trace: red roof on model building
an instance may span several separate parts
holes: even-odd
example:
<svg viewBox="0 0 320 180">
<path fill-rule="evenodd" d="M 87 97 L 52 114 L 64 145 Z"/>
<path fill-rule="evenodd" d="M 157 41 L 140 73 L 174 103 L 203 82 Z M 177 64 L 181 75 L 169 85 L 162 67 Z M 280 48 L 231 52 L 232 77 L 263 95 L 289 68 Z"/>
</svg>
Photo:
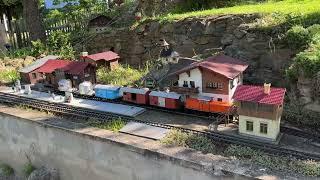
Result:
<svg viewBox="0 0 320 180">
<path fill-rule="evenodd" d="M 281 105 L 283 104 L 286 90 L 285 88 L 270 88 L 270 92 L 269 93 L 265 93 L 265 87 L 263 86 L 240 85 L 239 85 L 237 88 L 233 97 L 234 100 L 239 101 L 243 101 L 254 102 L 264 104 L 277 105 Z"/>
<path fill-rule="evenodd" d="M 109 61 L 115 60 L 120 58 L 118 54 L 111 51 L 106 51 L 108 52 L 104 52 L 90 55 L 86 56 L 83 57 L 86 58 L 96 61 L 102 60 Z"/>
<path fill-rule="evenodd" d="M 207 58 L 208 59 L 198 62 L 196 62 L 187 67 L 176 72 L 176 74 L 180 74 L 187 71 L 197 68 L 202 68 L 215 72 L 224 76 L 230 79 L 232 79 L 239 75 L 239 74 L 247 69 L 248 66 L 249 65 L 237 59 L 221 54 L 216 56 Z"/>
<path fill-rule="evenodd" d="M 48 60 L 45 64 L 38 69 L 37 68 L 37 72 L 44 73 L 51 73 L 53 72 L 57 69 L 61 69 L 65 71 L 67 73 L 75 75 L 79 74 L 90 64 L 86 62 L 67 61 L 65 60 Z"/>
</svg>

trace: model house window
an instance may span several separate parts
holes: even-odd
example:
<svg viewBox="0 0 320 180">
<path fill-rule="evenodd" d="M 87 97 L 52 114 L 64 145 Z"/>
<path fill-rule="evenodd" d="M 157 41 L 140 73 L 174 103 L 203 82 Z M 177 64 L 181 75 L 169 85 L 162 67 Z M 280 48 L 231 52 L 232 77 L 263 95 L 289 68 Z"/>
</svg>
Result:
<svg viewBox="0 0 320 180">
<path fill-rule="evenodd" d="M 260 133 L 265 134 L 269 133 L 268 132 L 268 125 L 264 123 L 260 123 Z"/>
<path fill-rule="evenodd" d="M 38 78 L 37 77 L 36 73 L 32 73 L 32 78 L 34 79 Z"/>
<path fill-rule="evenodd" d="M 213 87 L 213 83 L 207 83 L 207 88 L 212 88 Z"/>
<path fill-rule="evenodd" d="M 208 88 L 217 89 L 218 87 L 218 83 L 214 82 L 211 82 L 207 83 L 207 85 Z"/>
<path fill-rule="evenodd" d="M 183 87 L 188 87 L 188 81 L 184 81 Z"/>
<path fill-rule="evenodd" d="M 218 98 L 217 101 L 222 102 L 222 98 Z"/>
<path fill-rule="evenodd" d="M 251 121 L 246 121 L 246 130 L 252 132 L 253 130 L 253 122 Z"/>
<path fill-rule="evenodd" d="M 235 87 L 233 82 L 235 81 L 233 80 L 231 80 L 229 81 L 230 85 L 230 89 L 233 89 Z"/>
<path fill-rule="evenodd" d="M 218 85 L 218 89 L 222 89 L 223 87 L 223 83 L 217 83 Z"/>
<path fill-rule="evenodd" d="M 191 88 L 195 88 L 195 82 L 194 81 L 190 81 L 190 84 Z"/>
</svg>

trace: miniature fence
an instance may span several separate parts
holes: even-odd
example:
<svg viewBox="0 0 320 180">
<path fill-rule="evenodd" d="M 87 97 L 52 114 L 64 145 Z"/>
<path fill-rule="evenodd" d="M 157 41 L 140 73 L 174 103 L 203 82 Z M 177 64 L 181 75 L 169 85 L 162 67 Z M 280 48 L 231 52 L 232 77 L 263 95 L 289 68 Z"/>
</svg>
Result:
<svg viewBox="0 0 320 180">
<path fill-rule="evenodd" d="M 52 32 L 60 30 L 60 31 L 67 32 L 71 32 L 76 30 L 86 28 L 87 24 L 87 23 L 90 19 L 91 18 L 99 14 L 102 14 L 106 12 L 106 8 L 99 8 L 94 11 L 93 11 L 85 13 L 82 13 L 71 18 L 57 19 L 45 19 L 43 23 L 45 30 L 46 36 L 49 36 Z M 6 36 L 8 42 L 6 43 L 9 43 L 13 49 L 17 49 L 30 46 L 31 44 L 29 33 L 27 30 L 25 21 L 23 19 L 20 19 L 16 20 L 10 20 L 12 21 L 6 20 L 6 22 L 2 24 L 5 26 Z"/>
</svg>

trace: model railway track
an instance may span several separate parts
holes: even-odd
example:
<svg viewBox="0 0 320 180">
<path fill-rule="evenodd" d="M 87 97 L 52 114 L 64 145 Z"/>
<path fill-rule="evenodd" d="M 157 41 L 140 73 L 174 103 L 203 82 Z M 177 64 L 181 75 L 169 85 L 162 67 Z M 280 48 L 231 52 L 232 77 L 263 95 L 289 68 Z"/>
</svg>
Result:
<svg viewBox="0 0 320 180">
<path fill-rule="evenodd" d="M 320 136 L 316 134 L 312 133 L 309 133 L 305 131 L 298 129 L 290 127 L 285 126 L 281 126 L 281 132 L 284 133 L 292 135 L 299 137 L 300 137 L 308 139 L 312 139 L 312 140 L 320 142 Z"/>
<path fill-rule="evenodd" d="M 217 119 L 212 116 L 206 115 L 192 114 L 187 112 L 174 110 L 167 109 L 154 107 L 149 106 L 130 103 L 124 102 L 120 100 L 110 100 L 92 96 L 76 94 L 73 95 L 77 98 L 80 98 L 90 100 L 105 102 L 120 104 L 127 105 L 133 105 L 138 107 L 142 107 L 147 109 L 152 110 L 170 113 L 174 113 L 175 114 L 189 116 L 206 119 L 213 121 Z M 317 136 L 311 133 L 306 132 L 304 131 L 289 127 L 283 126 L 281 126 L 281 132 L 286 134 L 293 135 L 299 137 L 310 139 L 312 139 L 320 142 L 320 137 L 319 135 Z M 59 91 L 55 91 L 55 93 L 60 95 L 64 95 L 63 93 Z M 221 116 L 223 114 L 217 114 Z"/>
<path fill-rule="evenodd" d="M 71 105 L 55 103 L 23 97 L 15 95 L 0 92 L 0 102 L 7 103 L 13 105 L 20 105 L 42 110 L 48 111 L 61 114 L 87 118 L 94 118 L 103 121 L 108 121 L 116 117 L 117 118 L 121 117 L 124 121 L 132 121 L 142 123 L 153 126 L 158 127 L 169 129 L 177 129 L 187 133 L 190 133 L 201 136 L 204 136 L 212 140 L 231 144 L 235 144 L 254 148 L 259 149 L 271 154 L 277 154 L 281 155 L 294 156 L 301 159 L 309 159 L 320 160 L 320 155 L 304 152 L 294 150 L 286 148 L 272 144 L 268 144 L 254 140 L 240 137 L 232 135 L 228 135 L 216 132 L 207 132 L 199 131 L 183 128 L 173 126 L 164 124 L 147 122 L 136 119 L 131 117 L 109 113 L 82 108 L 71 106 Z"/>
</svg>

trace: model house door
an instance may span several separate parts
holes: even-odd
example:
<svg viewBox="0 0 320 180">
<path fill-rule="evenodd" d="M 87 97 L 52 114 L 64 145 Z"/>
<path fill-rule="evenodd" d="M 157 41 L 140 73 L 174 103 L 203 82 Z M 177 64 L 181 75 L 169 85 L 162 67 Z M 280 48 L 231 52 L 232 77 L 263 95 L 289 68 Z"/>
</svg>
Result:
<svg viewBox="0 0 320 180">
<path fill-rule="evenodd" d="M 165 98 L 159 97 L 158 99 L 158 103 L 160 107 L 165 107 Z"/>
</svg>

